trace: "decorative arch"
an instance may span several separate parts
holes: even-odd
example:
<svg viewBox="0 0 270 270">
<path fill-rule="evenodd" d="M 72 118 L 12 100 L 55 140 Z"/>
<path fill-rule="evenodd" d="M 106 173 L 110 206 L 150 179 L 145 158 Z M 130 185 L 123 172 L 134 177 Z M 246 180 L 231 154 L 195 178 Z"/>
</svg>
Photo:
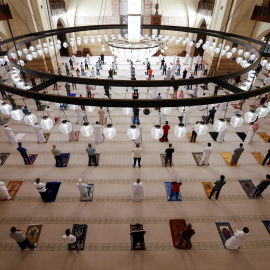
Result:
<svg viewBox="0 0 270 270">
<path fill-rule="evenodd" d="M 57 20 L 56 24 L 56 28 L 59 29 L 67 28 L 66 27 L 64 21 L 60 16 Z M 63 45 L 60 50 L 60 52 L 59 50 L 61 56 L 69 56 L 69 53 L 68 48 L 64 48 Z M 62 44 L 67 40 L 66 35 L 67 34 L 59 34 L 58 36 L 57 34 L 57 39 L 59 39 L 60 40 Z"/>
<path fill-rule="evenodd" d="M 270 33 L 270 29 L 266 29 L 268 30 L 265 30 L 260 34 L 256 37 L 255 38 L 255 39 L 260 40 L 265 36 Z"/>
</svg>

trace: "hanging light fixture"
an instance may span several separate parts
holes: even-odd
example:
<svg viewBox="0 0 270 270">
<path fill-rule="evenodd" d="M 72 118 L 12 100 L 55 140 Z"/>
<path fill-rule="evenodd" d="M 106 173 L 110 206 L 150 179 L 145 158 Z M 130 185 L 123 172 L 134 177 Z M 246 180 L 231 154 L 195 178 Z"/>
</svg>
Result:
<svg viewBox="0 0 270 270">
<path fill-rule="evenodd" d="M 38 55 L 37 52 L 33 51 L 35 52 L 32 52 L 32 54 L 33 58 L 37 58 Z"/>
<path fill-rule="evenodd" d="M 244 53 L 244 57 L 247 59 L 250 55 L 250 53 L 248 51 Z"/>
<path fill-rule="evenodd" d="M 28 49 L 27 48 L 23 48 L 23 53 L 27 55 L 28 53 Z"/>
<path fill-rule="evenodd" d="M 64 134 L 68 134 L 72 131 L 72 127 L 71 123 L 67 120 L 63 120 L 60 125 L 59 128 L 60 131 Z"/>
<path fill-rule="evenodd" d="M 127 136 L 132 140 L 133 140 L 137 139 L 140 135 L 140 130 L 135 125 L 131 125 L 128 129 L 127 132 Z"/>
<path fill-rule="evenodd" d="M 196 43 L 195 47 L 196 45 L 196 48 L 198 48 L 202 45 L 200 43 Z"/>
<path fill-rule="evenodd" d="M 224 56 L 225 55 L 227 51 L 224 49 L 221 51 L 221 56 Z"/>
<path fill-rule="evenodd" d="M 226 131 L 227 125 L 227 124 L 224 118 L 222 118 L 218 119 L 216 122 L 215 120 L 214 127 L 215 131 L 220 132 L 224 131 L 225 129 Z"/>
<path fill-rule="evenodd" d="M 226 51 L 230 50 L 230 46 L 228 45 L 226 45 L 225 48 Z"/>
<path fill-rule="evenodd" d="M 134 109 L 130 108 L 126 107 L 127 108 L 122 108 L 122 110 L 123 114 L 129 116 L 127 115 L 131 115 L 131 114 L 133 110 Z"/>
<path fill-rule="evenodd" d="M 170 113 L 171 111 L 171 107 L 162 107 L 161 110 L 162 113 L 166 115 Z"/>
<path fill-rule="evenodd" d="M 22 55 L 22 51 L 20 50 L 18 50 L 17 53 L 20 58 Z"/>
<path fill-rule="evenodd" d="M 4 101 L 1 105 L 1 108 L 0 109 L 2 113 L 6 115 L 10 115 L 12 110 L 12 109 L 11 105 L 10 105 L 5 102 Z"/>
<path fill-rule="evenodd" d="M 174 129 L 174 135 L 178 138 L 182 138 L 186 136 L 186 132 L 187 132 L 186 128 L 183 123 L 179 123 Z"/>
<path fill-rule="evenodd" d="M 93 133 L 93 129 L 92 125 L 89 124 L 89 122 L 85 122 L 81 127 L 80 132 L 81 132 L 83 136 L 88 137 L 90 137 Z"/>
<path fill-rule="evenodd" d="M 36 47 L 37 50 L 41 50 L 41 45 L 37 44 Z"/>
<path fill-rule="evenodd" d="M 243 50 L 241 49 L 239 51 L 238 49 L 238 54 L 240 57 L 243 53 Z"/>
<path fill-rule="evenodd" d="M 18 108 L 14 108 L 13 110 L 12 108 L 11 114 L 10 112 L 12 119 L 19 121 L 24 117 L 24 113 L 20 110 Z"/>
<path fill-rule="evenodd" d="M 47 116 L 43 116 L 41 121 L 40 124 L 42 128 L 46 130 L 50 130 L 53 126 L 54 125 L 52 119 Z"/>
<path fill-rule="evenodd" d="M 195 125 L 195 132 L 200 136 L 206 134 L 208 130 L 208 128 L 205 122 L 201 121 L 201 122 Z"/>
<path fill-rule="evenodd" d="M 94 43 L 95 42 L 95 38 L 92 34 L 91 39 L 91 43 Z"/>
<path fill-rule="evenodd" d="M 27 53 L 26 58 L 28 61 L 32 61 L 33 57 L 31 54 L 28 54 Z"/>
<path fill-rule="evenodd" d="M 44 55 L 43 54 L 43 51 L 41 50 L 37 50 L 37 54 L 40 56 Z"/>
<path fill-rule="evenodd" d="M 74 110 L 78 108 L 78 105 L 70 104 L 68 105 L 70 109 Z"/>
<path fill-rule="evenodd" d="M 81 37 L 79 35 L 77 38 L 77 44 L 80 45 L 81 45 Z"/>
<path fill-rule="evenodd" d="M 244 120 L 243 119 L 240 114 L 237 114 L 231 118 L 230 123 L 234 128 L 236 128 L 242 126 Z"/>
<path fill-rule="evenodd" d="M 87 44 L 88 42 L 88 38 L 85 34 L 84 39 L 84 43 Z"/>
<path fill-rule="evenodd" d="M 151 112 L 149 108 L 145 108 L 143 111 L 144 115 L 149 115 Z"/>
<path fill-rule="evenodd" d="M 232 52 L 228 52 L 226 55 L 226 56 L 229 60 L 232 56 Z"/>
<path fill-rule="evenodd" d="M 249 123 L 250 123 L 254 122 L 257 118 L 258 117 L 254 110 L 251 110 L 245 114 L 244 117 L 245 121 Z"/>
<path fill-rule="evenodd" d="M 216 48 L 215 51 L 215 53 L 220 53 L 220 48 Z"/>
<path fill-rule="evenodd" d="M 30 46 L 29 49 L 32 53 L 33 52 L 35 51 L 35 48 L 32 46 Z"/>
<path fill-rule="evenodd" d="M 68 43 L 66 42 L 67 41 L 63 42 L 63 47 L 66 48 L 68 47 Z"/>
<path fill-rule="evenodd" d="M 95 106 L 85 106 L 86 111 L 90 112 L 90 113 L 94 111 L 95 110 Z"/>
<path fill-rule="evenodd" d="M 269 112 L 267 107 L 265 106 L 261 106 L 263 107 L 258 107 L 255 112 L 258 117 L 260 118 L 265 117 L 268 113 Z"/>
<path fill-rule="evenodd" d="M 28 125 L 35 125 L 37 122 L 37 117 L 33 114 L 31 112 L 27 112 L 24 118 L 25 123 Z"/>
<path fill-rule="evenodd" d="M 112 124 L 108 124 L 104 129 L 104 136 L 109 139 L 111 139 L 115 137 L 116 135 L 116 130 L 115 128 Z"/>
<path fill-rule="evenodd" d="M 155 139 L 159 139 L 163 136 L 164 132 L 161 126 L 162 125 L 155 125 L 151 130 L 151 136 Z"/>
<path fill-rule="evenodd" d="M 43 49 L 43 51 L 46 55 L 49 51 L 47 47 Z"/>
<path fill-rule="evenodd" d="M 253 61 L 256 57 L 255 53 L 254 55 L 253 53 L 250 57 L 250 61 L 251 59 Z"/>
</svg>

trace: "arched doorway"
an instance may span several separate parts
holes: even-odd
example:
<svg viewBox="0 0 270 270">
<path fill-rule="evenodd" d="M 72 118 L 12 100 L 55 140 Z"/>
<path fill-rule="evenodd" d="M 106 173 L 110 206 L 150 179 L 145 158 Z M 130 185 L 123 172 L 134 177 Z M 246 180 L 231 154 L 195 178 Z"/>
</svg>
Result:
<svg viewBox="0 0 270 270">
<path fill-rule="evenodd" d="M 61 47 L 60 52 L 59 50 L 61 56 L 69 56 L 69 53 L 68 48 L 64 48 L 62 45 Z M 67 41 L 66 36 L 66 34 L 60 34 L 62 35 L 57 35 L 57 40 L 58 38 L 61 42 L 61 44 L 63 44 L 63 42 Z M 60 19 L 58 19 L 57 24 L 57 29 L 61 29 L 64 28 L 63 24 Z"/>
<path fill-rule="evenodd" d="M 195 49 L 194 56 L 199 56 L 197 55 L 203 56 L 204 52 L 203 48 L 202 47 L 201 45 L 198 49 L 197 46 Z M 203 40 L 203 44 L 205 43 L 206 39 L 206 35 L 202 34 L 198 34 L 197 36 L 196 43 L 201 39 Z M 203 19 L 199 28 L 202 29 L 207 29 L 207 27 L 205 19 Z"/>
</svg>

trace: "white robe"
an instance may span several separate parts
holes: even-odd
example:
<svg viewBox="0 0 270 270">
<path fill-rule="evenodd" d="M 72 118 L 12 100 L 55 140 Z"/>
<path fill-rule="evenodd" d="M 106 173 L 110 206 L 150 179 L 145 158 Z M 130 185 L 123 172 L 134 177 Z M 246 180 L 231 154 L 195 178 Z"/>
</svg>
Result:
<svg viewBox="0 0 270 270">
<path fill-rule="evenodd" d="M 144 199 L 143 187 L 143 183 L 141 182 L 139 183 L 132 183 L 132 199 L 135 201 L 142 201 L 140 200 Z"/>
<path fill-rule="evenodd" d="M 185 57 L 185 65 L 188 65 L 189 60 L 189 56 L 188 53 Z"/>
<path fill-rule="evenodd" d="M 206 164 L 204 165 L 209 165 L 208 161 L 209 161 L 211 154 L 213 150 L 213 148 L 212 147 L 208 147 L 204 149 L 203 153 L 200 163 L 200 165 Z"/>
<path fill-rule="evenodd" d="M 189 122 L 190 112 L 191 114 L 191 109 L 188 107 L 186 107 L 184 112 L 183 113 L 183 123 L 186 127 L 187 126 Z"/>
<path fill-rule="evenodd" d="M 226 133 L 228 129 L 228 127 L 225 127 L 227 128 L 223 131 L 219 132 L 219 133 L 216 140 L 218 143 L 222 143 L 224 139 Z"/>
<path fill-rule="evenodd" d="M 161 111 L 161 124 L 165 124 L 167 117 L 167 115 L 162 113 Z"/>
<path fill-rule="evenodd" d="M 201 58 L 199 54 L 196 59 L 196 62 L 199 66 L 199 62 Z"/>
<path fill-rule="evenodd" d="M 189 71 L 193 70 L 192 69 L 193 63 L 193 58 L 191 58 L 189 66 Z"/>
<path fill-rule="evenodd" d="M 173 58 L 173 65 L 175 65 L 176 61 L 176 57 L 178 56 L 174 55 Z"/>
<path fill-rule="evenodd" d="M 139 128 L 140 134 L 138 138 L 134 140 L 136 144 L 137 143 L 141 143 L 142 139 L 142 126 L 138 125 L 140 126 L 137 126 L 138 130 Z"/>
<path fill-rule="evenodd" d="M 9 200 L 10 198 L 11 200 L 11 196 L 9 194 L 8 190 L 4 184 L 0 185 L 0 198 L 5 199 L 5 198 Z"/>
<path fill-rule="evenodd" d="M 7 135 L 9 140 L 11 144 L 16 144 L 18 142 L 14 134 L 12 129 L 8 127 L 4 127 L 4 130 L 6 134 Z"/>
<path fill-rule="evenodd" d="M 227 102 L 222 102 L 224 103 L 219 104 L 219 109 L 220 111 L 224 111 L 226 107 Z"/>
<path fill-rule="evenodd" d="M 252 140 L 254 137 L 256 133 L 256 131 L 255 133 L 251 127 L 250 126 L 249 131 L 244 141 L 246 144 L 250 144 L 252 141 Z"/>
<path fill-rule="evenodd" d="M 105 111 L 103 109 L 99 109 L 98 111 L 99 117 L 99 124 L 101 125 L 105 125 Z"/>
<path fill-rule="evenodd" d="M 45 109 L 45 111 L 48 115 L 48 116 L 53 122 L 55 125 L 55 120 L 54 116 L 53 111 L 52 109 Z"/>
<path fill-rule="evenodd" d="M 236 116 L 236 114 L 241 114 L 242 112 L 243 111 L 239 109 L 235 109 L 233 112 L 233 115 L 231 116 Z"/>
<path fill-rule="evenodd" d="M 44 143 L 46 142 L 43 131 L 40 125 L 33 125 L 33 129 L 35 130 L 36 135 L 38 139 L 39 144 L 40 143 Z"/>
<path fill-rule="evenodd" d="M 82 109 L 79 107 L 75 109 L 76 114 L 77 118 L 77 123 L 81 125 L 84 123 L 82 112 Z"/>
<path fill-rule="evenodd" d="M 160 53 L 159 58 L 159 66 L 161 66 L 162 55 Z"/>
<path fill-rule="evenodd" d="M 244 233 L 246 232 L 236 230 L 236 233 L 230 238 L 226 241 L 225 246 L 228 249 L 235 250 L 239 248 L 242 243 L 249 235 L 249 233 Z"/>
<path fill-rule="evenodd" d="M 95 69 L 91 69 L 91 76 L 92 78 L 96 78 L 96 70 Z"/>
<path fill-rule="evenodd" d="M 75 141 L 76 140 L 75 133 L 72 125 L 72 130 L 69 134 L 69 141 Z"/>
<path fill-rule="evenodd" d="M 74 68 L 77 64 L 77 59 L 75 55 L 74 55 L 70 58 L 72 58 Z"/>
<path fill-rule="evenodd" d="M 102 127 L 101 125 L 97 124 L 94 125 L 94 126 L 95 142 L 99 143 L 103 142 L 103 138 L 101 129 Z"/>
<path fill-rule="evenodd" d="M 175 76 L 176 66 L 174 64 L 171 69 L 171 77 L 174 76 Z"/>
<path fill-rule="evenodd" d="M 166 80 L 170 80 L 171 76 L 171 69 L 167 69 L 166 76 Z"/>
<path fill-rule="evenodd" d="M 90 56 L 91 55 L 87 54 L 87 59 L 86 57 L 88 65 L 90 65 Z"/>
<path fill-rule="evenodd" d="M 193 96 L 196 97 L 197 97 L 198 93 L 197 95 L 198 91 L 198 87 L 196 85 L 195 88 L 193 90 Z"/>
</svg>

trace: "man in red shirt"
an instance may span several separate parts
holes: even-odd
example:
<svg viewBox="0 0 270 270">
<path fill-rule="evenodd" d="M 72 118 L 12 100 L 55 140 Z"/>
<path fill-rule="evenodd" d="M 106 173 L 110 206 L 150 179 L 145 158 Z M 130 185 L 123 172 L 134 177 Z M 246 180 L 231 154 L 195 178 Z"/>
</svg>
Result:
<svg viewBox="0 0 270 270">
<path fill-rule="evenodd" d="M 161 139 L 159 140 L 162 142 L 164 142 L 164 139 L 167 143 L 168 141 L 168 133 L 170 129 L 170 125 L 169 127 L 168 122 L 167 120 L 166 123 L 163 127 L 163 131 L 164 133 Z"/>
<path fill-rule="evenodd" d="M 181 182 L 179 177 L 177 177 L 176 181 L 172 182 L 171 184 L 172 184 L 170 197 L 167 198 L 170 200 L 172 200 L 172 197 L 175 191 L 176 194 L 176 200 L 180 199 L 179 198 L 179 195 L 180 187 L 182 184 L 182 182 Z"/>
<path fill-rule="evenodd" d="M 151 80 L 152 75 L 153 71 L 151 68 L 151 66 L 148 71 L 148 77 L 149 75 L 148 79 Z"/>
<path fill-rule="evenodd" d="M 190 242 L 191 237 L 195 234 L 195 232 L 192 228 L 192 226 L 189 222 L 187 225 L 187 228 L 183 229 L 181 233 L 177 234 L 180 236 L 180 240 L 177 246 L 177 248 L 180 248 L 183 242 L 186 241 L 185 248 L 186 249 L 187 249 Z"/>
</svg>

